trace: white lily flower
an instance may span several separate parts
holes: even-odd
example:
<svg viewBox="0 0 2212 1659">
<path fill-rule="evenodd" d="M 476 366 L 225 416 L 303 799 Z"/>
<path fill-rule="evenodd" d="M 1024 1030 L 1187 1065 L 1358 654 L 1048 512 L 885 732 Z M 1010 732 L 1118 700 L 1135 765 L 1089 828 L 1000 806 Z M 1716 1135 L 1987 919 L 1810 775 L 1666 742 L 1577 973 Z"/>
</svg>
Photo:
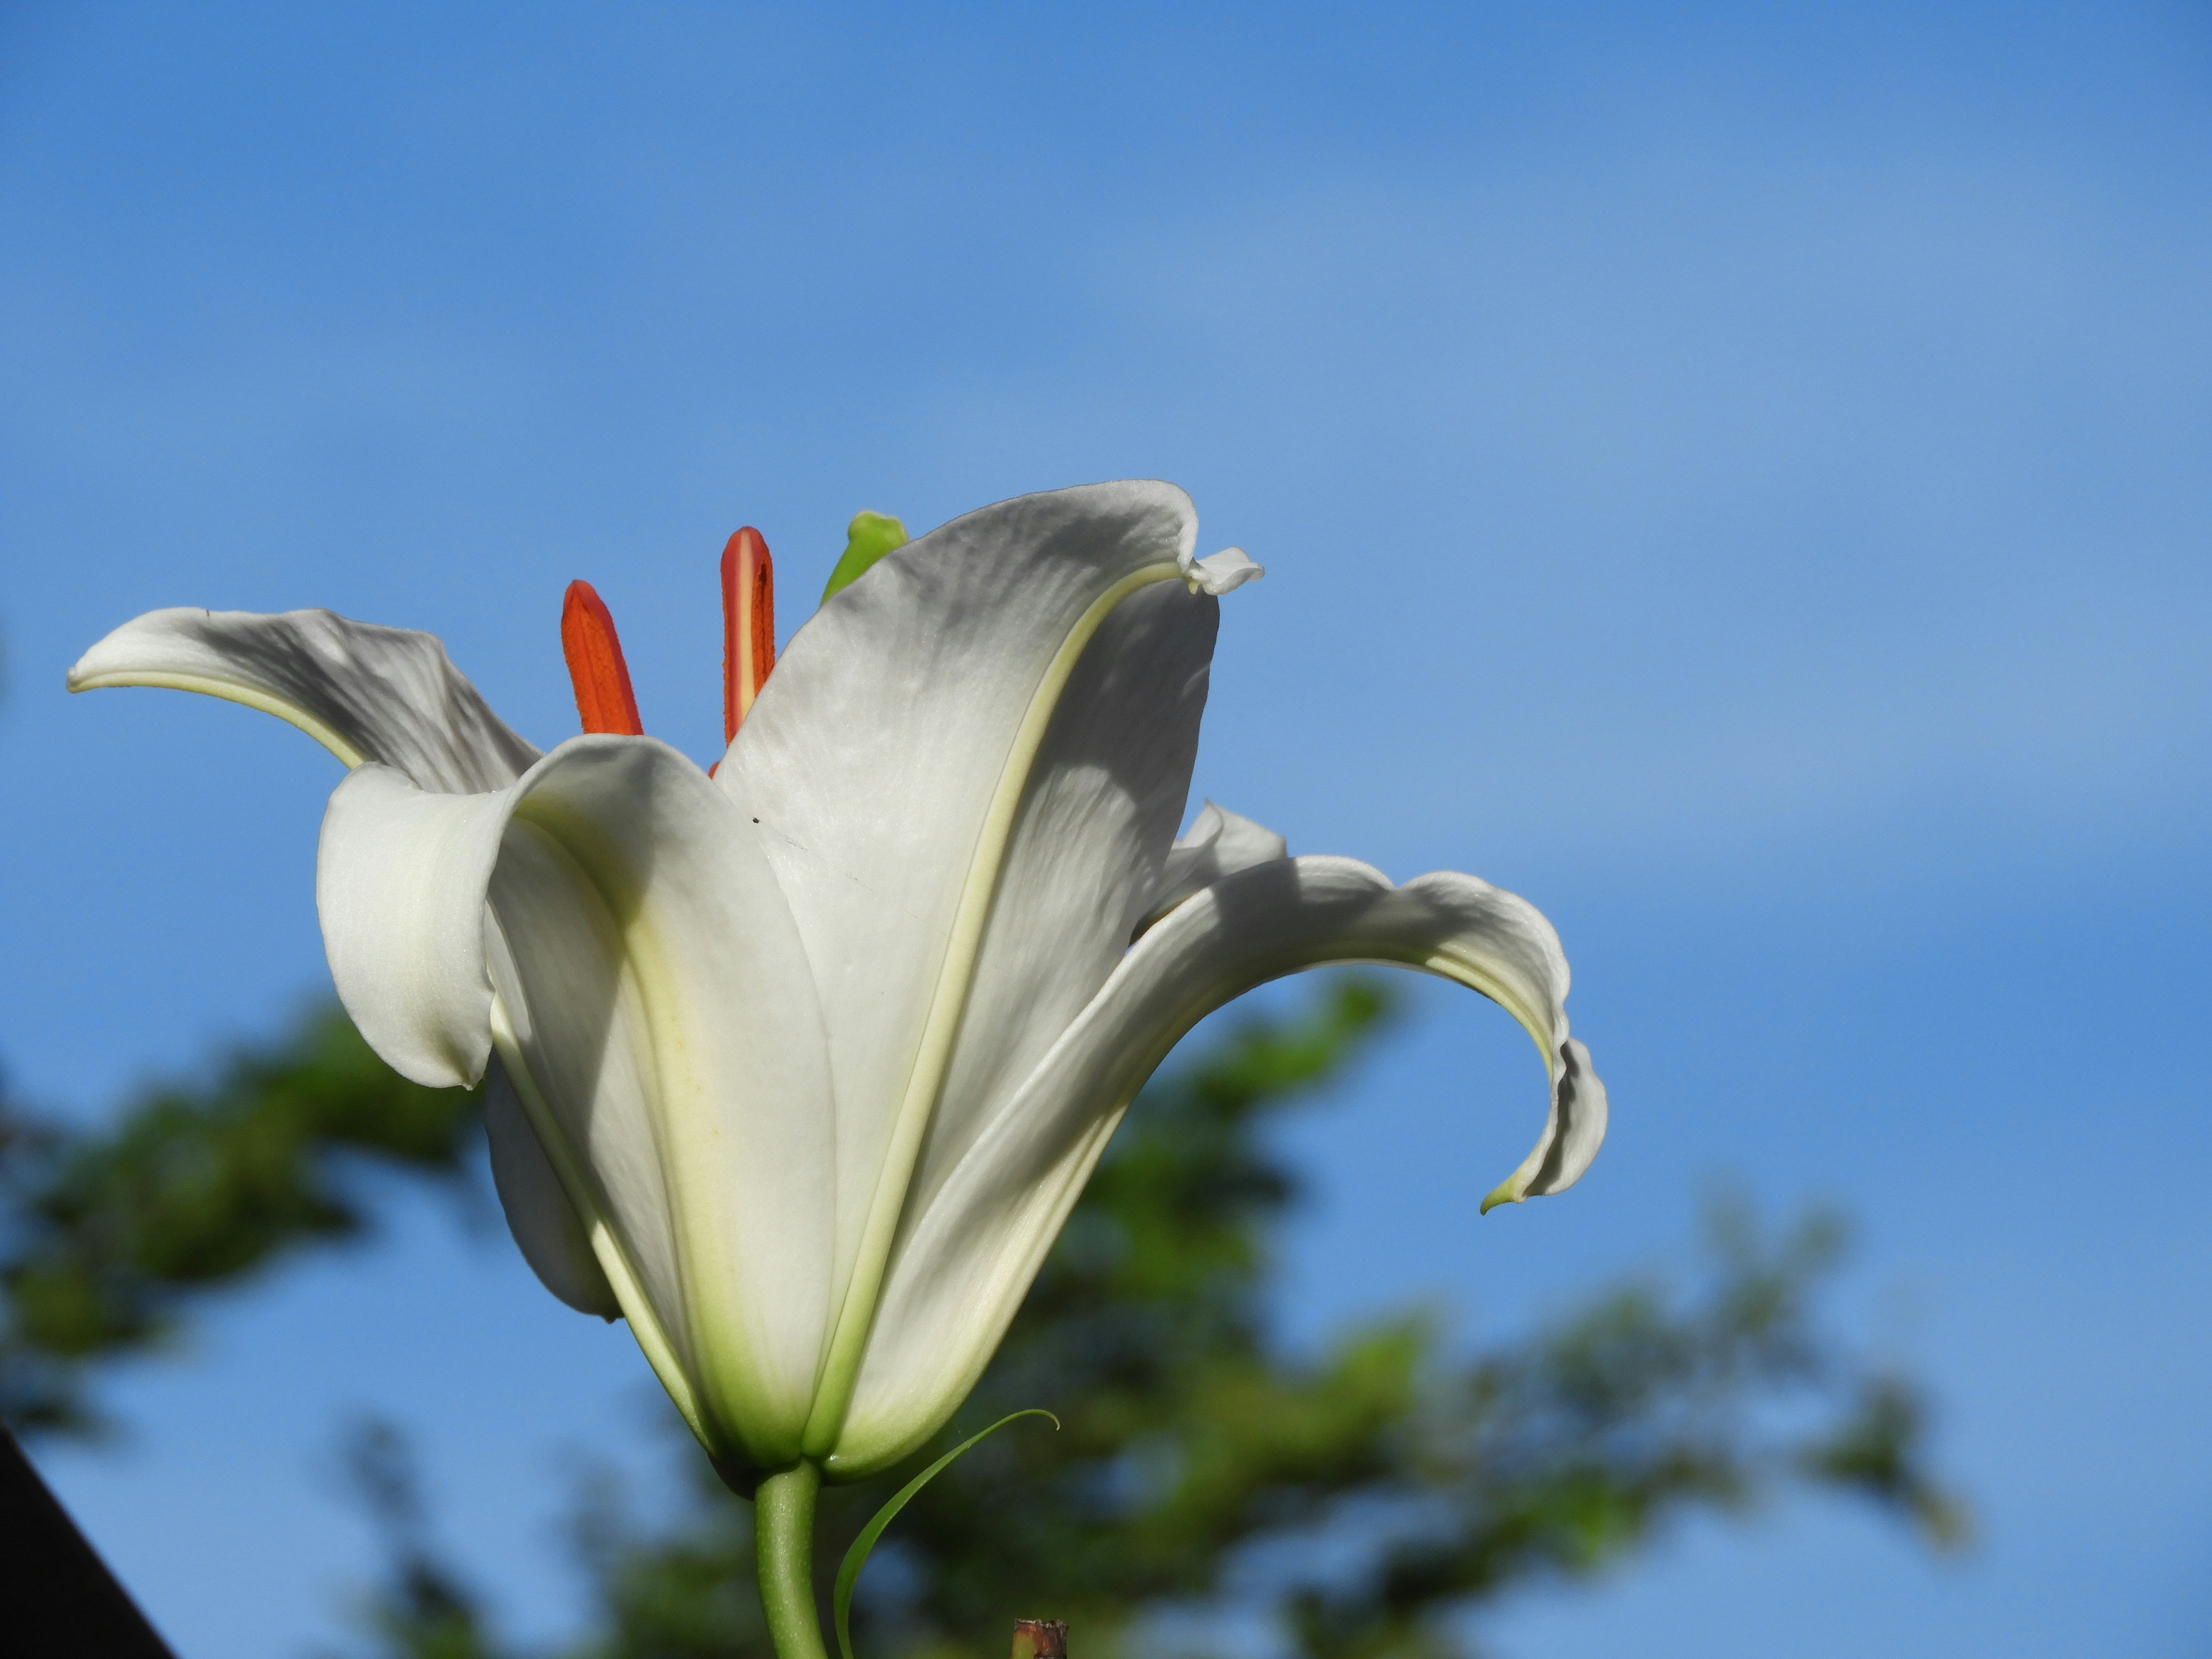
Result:
<svg viewBox="0 0 2212 1659">
<path fill-rule="evenodd" d="M 553 1293 L 579 1309 L 623 1317 L 701 1441 L 734 1480 L 811 1462 L 835 1479 L 877 1472 L 918 1449 L 952 1413 L 986 1364 L 1125 1108 L 1170 1047 L 1203 1016 L 1261 981 L 1323 963 L 1393 963 L 1452 978 L 1503 1005 L 1538 1043 L 1551 1090 L 1542 1135 L 1489 1203 L 1560 1191 L 1581 1176 L 1603 1138 L 1606 1097 L 1564 1013 L 1569 970 L 1552 927 L 1528 902 L 1465 874 L 1433 872 L 1400 886 L 1349 858 L 1286 855 L 1282 839 L 1211 805 L 1179 842 L 1221 595 L 1261 571 L 1235 549 L 1200 561 L 1188 498 L 1160 483 L 1115 483 L 1023 497 L 973 513 L 894 551 L 825 603 L 763 682 L 763 659 L 732 701 L 735 736 L 714 775 L 648 737 L 586 734 L 543 755 L 497 719 L 432 637 L 331 615 L 156 611 L 109 635 L 70 671 L 70 689 L 154 684 L 200 691 L 258 707 L 302 727 L 352 769 L 331 797 L 320 839 L 317 903 L 337 991 L 368 1041 L 401 1073 L 428 1085 L 489 1084 L 489 1121 L 499 1191 L 521 1250 Z M 579 670 L 579 693 L 628 698 L 618 656 Z"/>
</svg>

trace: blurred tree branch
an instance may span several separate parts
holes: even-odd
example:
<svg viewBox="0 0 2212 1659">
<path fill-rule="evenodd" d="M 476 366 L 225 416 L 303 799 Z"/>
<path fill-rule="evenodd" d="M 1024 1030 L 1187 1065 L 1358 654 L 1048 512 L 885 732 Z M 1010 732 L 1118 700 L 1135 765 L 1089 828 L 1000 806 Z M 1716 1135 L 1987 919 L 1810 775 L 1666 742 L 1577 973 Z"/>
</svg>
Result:
<svg viewBox="0 0 2212 1659">
<path fill-rule="evenodd" d="M 386 1419 L 372 1416 L 354 1425 L 343 1448 L 348 1480 L 380 1533 L 387 1560 L 385 1581 L 364 1601 L 362 1622 L 384 1650 L 427 1659 L 474 1659 L 491 1651 L 476 1598 L 436 1547 L 413 1452 L 401 1430 Z"/>
<path fill-rule="evenodd" d="M 474 1094 L 422 1088 L 398 1078 L 370 1051 L 339 1010 L 320 1008 L 278 1045 L 235 1048 L 204 1085 L 157 1087 L 129 1106 L 112 1129 L 82 1133 L 0 1106 L 0 1418 L 19 1432 L 94 1431 L 100 1422 L 85 1387 L 94 1364 L 149 1347 L 172 1334 L 195 1296 L 236 1285 L 307 1245 L 356 1237 L 374 1219 L 349 1167 L 368 1158 L 453 1184 L 474 1183 L 482 1103 Z"/>
</svg>

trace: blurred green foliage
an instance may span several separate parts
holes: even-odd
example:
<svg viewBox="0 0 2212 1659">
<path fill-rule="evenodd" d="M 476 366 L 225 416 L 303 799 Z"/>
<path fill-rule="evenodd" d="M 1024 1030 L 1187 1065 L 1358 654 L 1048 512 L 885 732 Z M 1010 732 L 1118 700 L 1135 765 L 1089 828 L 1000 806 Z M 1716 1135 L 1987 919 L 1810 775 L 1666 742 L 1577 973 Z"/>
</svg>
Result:
<svg viewBox="0 0 2212 1659">
<path fill-rule="evenodd" d="M 0 1417 L 19 1432 L 100 1426 L 86 1387 L 94 1364 L 154 1346 L 171 1334 L 194 1293 L 234 1284 L 305 1245 L 356 1237 L 374 1222 L 356 1171 L 363 1160 L 374 1160 L 472 1188 L 482 1103 L 476 1094 L 426 1089 L 399 1078 L 371 1052 L 341 1011 L 318 1008 L 279 1044 L 235 1048 L 204 1085 L 158 1086 L 131 1106 L 107 1133 L 72 1133 L 9 1109 L 0 1115 Z"/>
<path fill-rule="evenodd" d="M 1084 1659 L 1141 1649 L 1232 1647 L 1224 1619 L 1260 1617 L 1282 1648 L 1314 1659 L 1438 1659 L 1470 1651 L 1469 1613 L 1512 1585 L 1597 1571 L 1692 1511 L 1740 1511 L 1790 1488 L 1832 1489 L 1869 1502 L 1941 1546 L 1963 1536 L 1963 1513 L 1928 1473 L 1921 1395 L 1823 1328 L 1815 1303 L 1843 1243 L 1838 1224 L 1818 1216 L 1770 1236 L 1743 1207 L 1720 1206 L 1692 1272 L 1605 1291 L 1536 1333 L 1471 1358 L 1424 1315 L 1378 1318 L 1307 1354 L 1278 1339 L 1272 1299 L 1283 1230 L 1300 1184 L 1273 1146 L 1273 1126 L 1348 1069 L 1389 1023 L 1393 1004 L 1370 980 L 1328 980 L 1296 1018 L 1255 1018 L 1155 1081 L 1121 1128 L 980 1389 L 936 1450 L 1014 1408 L 1048 1407 L 1065 1426 L 1014 1424 L 952 1466 L 899 1518 L 862 1582 L 855 1625 L 863 1653 L 911 1659 L 1001 1652 L 1015 1616 L 1067 1618 Z M 357 1233 L 371 1218 L 348 1166 L 366 1157 L 454 1182 L 480 1179 L 474 1101 L 412 1088 L 381 1068 L 339 1018 L 321 1015 L 280 1049 L 237 1054 L 210 1087 L 155 1093 L 103 1136 L 13 1127 L 9 1139 L 0 1407 L 26 1428 L 87 1422 L 86 1367 L 172 1329 L 187 1297 L 313 1242 Z M 566 1659 L 768 1659 L 752 1578 L 748 1510 L 692 1458 L 697 1487 L 683 1513 L 641 1522 L 611 1475 L 590 1478 L 577 1503 L 576 1548 L 598 1612 Z M 374 1651 L 397 1659 L 505 1659 L 514 1655 L 436 1539 L 398 1430 L 377 1422 L 356 1436 L 356 1486 L 386 1534 L 387 1565 L 362 1618 Z M 848 1540 L 910 1469 L 825 1498 L 818 1565 L 824 1590 Z"/>
</svg>

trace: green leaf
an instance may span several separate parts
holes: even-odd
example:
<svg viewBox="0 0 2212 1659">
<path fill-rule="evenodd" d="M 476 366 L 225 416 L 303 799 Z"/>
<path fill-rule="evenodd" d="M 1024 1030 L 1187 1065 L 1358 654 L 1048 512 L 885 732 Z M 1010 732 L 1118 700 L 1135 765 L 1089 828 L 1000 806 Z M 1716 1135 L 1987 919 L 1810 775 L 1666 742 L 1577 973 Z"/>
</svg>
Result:
<svg viewBox="0 0 2212 1659">
<path fill-rule="evenodd" d="M 1042 1408 L 1028 1408 L 1011 1413 L 972 1436 L 934 1461 L 887 1501 L 854 1540 L 842 1563 L 836 1579 L 833 1597 L 834 1626 L 842 1659 L 854 1659 L 849 1629 L 850 1601 L 860 1574 L 877 1542 L 893 1520 L 923 1486 L 963 1454 L 996 1431 L 1024 1416 L 1044 1416 L 1057 1430 L 1060 1425 L 1056 1415 Z"/>
<path fill-rule="evenodd" d="M 910 539 L 902 521 L 896 517 L 864 510 L 855 514 L 848 526 L 848 544 L 830 577 L 823 595 L 823 603 L 866 572 L 879 558 L 903 545 Z"/>
</svg>

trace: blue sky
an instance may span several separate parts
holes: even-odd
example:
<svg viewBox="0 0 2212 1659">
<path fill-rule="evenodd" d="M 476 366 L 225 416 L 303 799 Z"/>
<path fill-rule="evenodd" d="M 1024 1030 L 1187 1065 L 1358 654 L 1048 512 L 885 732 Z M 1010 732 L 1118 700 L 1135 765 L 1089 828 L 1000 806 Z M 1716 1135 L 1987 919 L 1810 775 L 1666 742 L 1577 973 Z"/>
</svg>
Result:
<svg viewBox="0 0 2212 1659">
<path fill-rule="evenodd" d="M 641 5 L 18 7 L 0 18 L 0 349 L 11 394 L 0 404 L 0 750 L 18 808 L 0 817 L 0 1050 L 23 1093 L 85 1115 L 321 991 L 312 848 L 334 764 L 279 724 L 178 696 L 62 696 L 63 668 L 108 627 L 156 605 L 332 609 L 435 631 L 514 725 L 547 743 L 574 729 L 556 630 L 562 586 L 588 575 L 620 618 L 648 727 L 703 757 L 719 737 L 714 554 L 739 521 L 763 526 L 796 594 L 824 574 L 859 507 L 927 525 L 1005 495 L 1105 477 L 1165 476 L 1192 490 L 1207 544 L 1243 544 L 1271 573 L 1227 602 L 1198 792 L 1397 875 L 1459 866 L 1528 895 L 1558 922 L 1577 972 L 1572 1009 L 1615 1100 L 1614 1137 L 1574 1194 L 1476 1221 L 1472 1204 L 1526 1149 L 1541 1088 L 1501 1014 L 1439 988 L 1353 1097 L 1295 1132 L 1317 1178 L 1284 1304 L 1301 1338 L 1378 1308 L 1439 1298 L 1480 1338 L 1679 1249 L 1705 1185 L 1729 1177 L 1775 1208 L 1831 1198 L 1860 1223 L 1844 1313 L 1940 1390 L 1944 1456 L 1983 1511 L 1980 1551 L 1941 1566 L 1858 1514 L 1811 1503 L 1687 1534 L 1594 1592 L 1531 1594 L 1489 1628 L 1504 1656 L 2201 1652 L 2212 1632 L 2212 1217 L 2207 1216 L 2212 585 L 2212 29 L 2185 7 L 802 9 Z M 369 1545 L 336 1490 L 334 1433 L 349 1412 L 385 1410 L 419 1434 L 451 1538 L 519 1632 L 550 1635 L 574 1618 L 556 1526 L 580 1455 L 651 1467 L 645 1371 L 631 1346 L 537 1291 L 501 1234 L 411 1199 L 375 1250 L 292 1270 L 113 1389 L 131 1440 L 41 1460 L 183 1651 L 259 1659 L 334 1640 Z"/>
</svg>

